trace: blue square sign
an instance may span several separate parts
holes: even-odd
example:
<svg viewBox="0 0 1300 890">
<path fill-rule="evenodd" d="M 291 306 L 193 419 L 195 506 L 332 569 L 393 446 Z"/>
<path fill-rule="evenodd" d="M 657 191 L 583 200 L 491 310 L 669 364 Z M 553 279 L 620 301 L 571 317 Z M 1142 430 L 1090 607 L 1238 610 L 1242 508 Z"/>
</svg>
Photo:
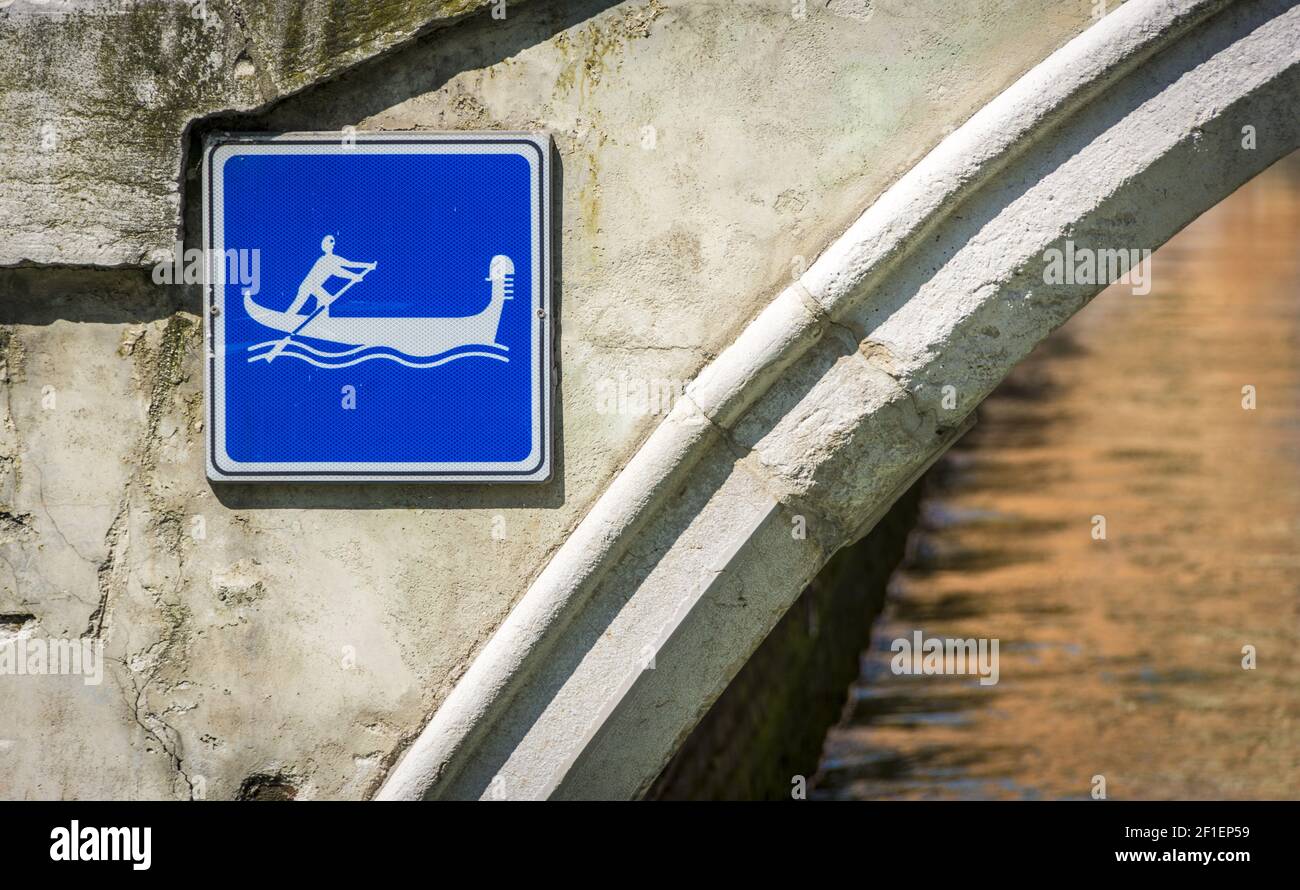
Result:
<svg viewBox="0 0 1300 890">
<path fill-rule="evenodd" d="M 202 172 L 207 283 L 205 306 L 208 476 L 216 481 L 412 481 L 499 482 L 544 481 L 551 469 L 550 145 L 548 137 L 531 134 L 346 134 L 222 135 L 207 141 Z"/>
</svg>

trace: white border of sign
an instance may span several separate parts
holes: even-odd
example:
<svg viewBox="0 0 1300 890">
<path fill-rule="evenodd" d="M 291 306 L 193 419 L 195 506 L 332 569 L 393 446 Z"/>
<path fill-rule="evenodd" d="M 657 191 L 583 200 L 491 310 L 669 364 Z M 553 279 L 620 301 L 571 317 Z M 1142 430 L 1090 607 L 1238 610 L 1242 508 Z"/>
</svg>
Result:
<svg viewBox="0 0 1300 890">
<path fill-rule="evenodd" d="M 551 142 L 548 134 L 503 132 L 425 133 L 418 132 L 348 133 L 337 132 L 214 134 L 205 139 L 202 173 L 203 242 L 208 262 L 204 301 L 205 375 L 207 473 L 209 480 L 223 482 L 408 482 L 497 483 L 544 482 L 551 476 L 553 446 L 551 260 Z M 515 463 L 420 463 L 346 462 L 254 463 L 234 461 L 225 451 L 225 375 L 218 373 L 219 344 L 225 344 L 225 289 L 216 287 L 218 258 L 224 258 L 224 229 L 222 224 L 223 164 L 233 156 L 252 154 L 385 154 L 470 153 L 516 153 L 528 161 L 532 171 L 533 253 L 531 311 L 533 341 L 538 344 L 533 373 L 533 449 L 525 460 Z"/>
</svg>

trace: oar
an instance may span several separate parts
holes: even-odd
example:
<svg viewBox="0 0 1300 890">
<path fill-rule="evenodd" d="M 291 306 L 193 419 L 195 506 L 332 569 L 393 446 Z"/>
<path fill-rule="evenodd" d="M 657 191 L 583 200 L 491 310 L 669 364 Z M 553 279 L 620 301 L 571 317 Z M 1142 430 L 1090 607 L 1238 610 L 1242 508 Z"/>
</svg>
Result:
<svg viewBox="0 0 1300 890">
<path fill-rule="evenodd" d="M 352 286 L 362 280 L 371 269 L 367 269 L 361 273 L 359 278 L 350 281 L 334 295 L 333 299 L 328 303 L 323 302 L 300 324 L 270 350 L 258 358 L 265 358 L 268 363 L 272 361 L 284 350 L 294 337 L 326 309 L 335 302 Z"/>
</svg>

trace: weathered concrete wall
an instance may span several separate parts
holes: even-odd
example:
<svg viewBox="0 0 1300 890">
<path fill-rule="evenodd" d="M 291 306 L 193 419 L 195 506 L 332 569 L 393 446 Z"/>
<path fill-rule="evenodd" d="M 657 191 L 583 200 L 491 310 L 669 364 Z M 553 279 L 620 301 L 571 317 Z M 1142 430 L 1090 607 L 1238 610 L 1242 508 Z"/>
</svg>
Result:
<svg viewBox="0 0 1300 890">
<path fill-rule="evenodd" d="M 641 386 L 689 380 L 804 264 L 940 137 L 1089 21 L 1091 3 L 1020 0 L 977 4 L 837 0 L 796 20 L 786 0 L 743 2 L 530 2 L 497 22 L 481 11 L 238 123 L 268 129 L 550 129 L 559 153 L 559 465 L 545 487 L 210 487 L 203 479 L 198 295 L 188 288 L 156 288 L 143 271 L 21 268 L 0 274 L 6 397 L 1 402 L 0 636 L 102 638 L 111 661 L 101 687 L 72 678 L 0 677 L 0 793 L 9 796 L 231 797 L 272 787 L 304 798 L 367 795 L 610 479 L 660 419 L 637 402 Z M 182 151 L 185 115 L 257 105 L 271 93 L 163 103 L 115 59 L 141 59 L 159 82 L 184 81 L 194 51 L 162 52 L 158 31 L 118 19 L 71 18 L 74 23 L 0 22 L 0 94 L 7 119 L 84 95 L 91 115 L 71 118 L 48 160 L 33 129 L 41 114 L 1 131 L 0 243 L 26 245 L 0 262 L 134 263 L 171 238 L 179 184 L 157 151 Z M 42 55 L 49 28 L 75 28 L 86 46 L 116 45 L 106 63 Z M 284 61 L 284 93 L 332 71 Z M 99 94 L 131 87 L 139 107 L 171 109 L 155 118 Z M 324 19 L 305 15 L 301 25 L 326 51 L 334 45 Z M 139 126 L 126 141 L 111 123 L 129 115 Z M 239 51 L 228 48 L 221 63 L 238 66 Z M 632 391 L 631 406 L 617 405 L 620 387 Z M 14 64 L 14 52 L 33 56 L 38 64 Z M 266 34 L 292 33 L 287 19 Z"/>
<path fill-rule="evenodd" d="M 141 264 L 170 250 L 179 233 L 181 174 L 188 126 L 201 115 L 259 108 L 404 42 L 422 31 L 446 25 L 488 4 L 487 0 L 46 0 L 12 0 L 0 4 L 0 178 L 7 195 L 0 203 L 0 266 L 21 262 L 110 266 Z"/>
</svg>

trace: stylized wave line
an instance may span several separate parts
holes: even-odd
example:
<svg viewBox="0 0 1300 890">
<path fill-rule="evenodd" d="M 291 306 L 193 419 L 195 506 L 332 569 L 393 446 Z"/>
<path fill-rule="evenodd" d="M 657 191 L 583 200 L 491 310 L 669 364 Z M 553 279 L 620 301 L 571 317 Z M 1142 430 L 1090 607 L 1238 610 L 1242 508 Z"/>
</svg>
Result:
<svg viewBox="0 0 1300 890">
<path fill-rule="evenodd" d="M 352 358 L 346 361 L 320 362 L 308 355 L 295 351 L 300 344 L 293 342 L 280 353 L 280 357 L 292 357 L 306 362 L 317 367 L 329 369 L 349 367 L 369 360 L 382 359 L 392 361 L 413 368 L 430 368 L 439 366 L 461 358 L 472 357 L 492 358 L 504 362 L 509 362 L 509 357 L 490 351 L 470 351 L 443 355 L 424 362 L 414 361 L 402 354 L 398 354 L 391 351 L 383 352 L 374 352 Z M 252 362 L 263 358 L 265 354 L 260 354 L 247 359 Z M 342 355 L 350 355 L 357 351 L 354 350 Z"/>
<path fill-rule="evenodd" d="M 355 354 L 371 347 L 362 345 L 346 350 L 335 352 L 320 350 L 299 341 L 295 340 L 291 343 L 300 349 L 322 357 L 341 357 Z M 249 352 L 269 347 L 273 347 L 280 342 L 282 338 L 262 342 L 248 347 Z"/>
</svg>

